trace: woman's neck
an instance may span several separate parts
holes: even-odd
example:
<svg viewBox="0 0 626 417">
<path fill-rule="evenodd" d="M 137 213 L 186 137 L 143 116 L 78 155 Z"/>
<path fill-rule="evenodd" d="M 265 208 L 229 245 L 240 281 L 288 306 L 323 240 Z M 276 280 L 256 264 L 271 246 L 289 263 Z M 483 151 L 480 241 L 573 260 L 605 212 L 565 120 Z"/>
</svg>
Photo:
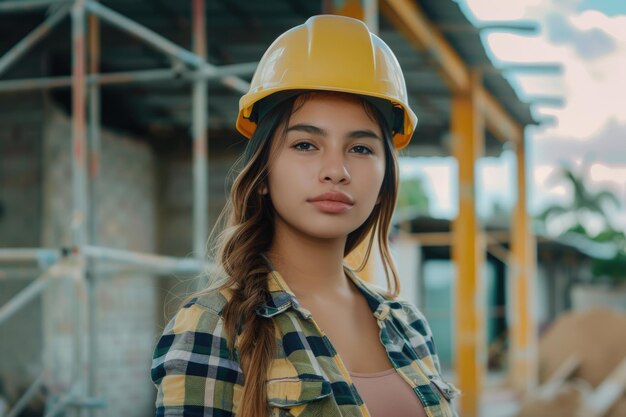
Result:
<svg viewBox="0 0 626 417">
<path fill-rule="evenodd" d="M 350 290 L 350 284 L 343 270 L 345 239 L 303 239 L 302 236 L 293 235 L 289 233 L 282 233 L 278 236 L 274 235 L 274 241 L 267 255 L 275 268 L 285 280 L 291 289 L 299 299 L 316 294 L 335 294 Z"/>
</svg>

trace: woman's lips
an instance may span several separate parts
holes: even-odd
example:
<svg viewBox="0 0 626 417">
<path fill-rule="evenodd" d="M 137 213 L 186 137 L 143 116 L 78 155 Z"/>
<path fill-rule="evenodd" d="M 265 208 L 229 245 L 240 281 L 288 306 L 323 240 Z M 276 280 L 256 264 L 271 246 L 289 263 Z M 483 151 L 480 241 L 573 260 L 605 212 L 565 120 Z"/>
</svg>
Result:
<svg viewBox="0 0 626 417">
<path fill-rule="evenodd" d="M 331 213 L 336 214 L 345 212 L 351 209 L 354 205 L 345 202 L 330 200 L 317 200 L 309 202 L 321 211 L 327 213 Z"/>
<path fill-rule="evenodd" d="M 320 210 L 320 211 L 328 213 L 342 213 L 352 208 L 354 204 L 353 199 L 348 195 L 342 192 L 334 191 L 326 192 L 308 200 L 308 202 L 312 204 Z"/>
</svg>

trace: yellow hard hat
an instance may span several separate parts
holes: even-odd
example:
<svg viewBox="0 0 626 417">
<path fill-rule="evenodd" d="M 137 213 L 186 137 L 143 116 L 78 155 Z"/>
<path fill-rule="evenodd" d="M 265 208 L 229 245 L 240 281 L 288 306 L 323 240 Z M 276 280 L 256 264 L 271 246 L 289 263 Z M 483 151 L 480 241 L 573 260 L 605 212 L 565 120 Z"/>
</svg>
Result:
<svg viewBox="0 0 626 417">
<path fill-rule="evenodd" d="M 238 131 L 249 139 L 256 130 L 256 118 L 252 117 L 255 104 L 272 94 L 294 90 L 319 90 L 343 92 L 357 94 L 378 102 L 382 99 L 390 102 L 397 119 L 390 122 L 395 148 L 401 149 L 409 143 L 417 122 L 417 116 L 409 107 L 405 81 L 397 59 L 389 47 L 377 36 L 371 33 L 363 21 L 338 15 L 321 15 L 311 17 L 304 23 L 285 32 L 272 43 L 260 60 L 251 82 L 250 89 L 240 100 L 236 126 Z"/>
</svg>

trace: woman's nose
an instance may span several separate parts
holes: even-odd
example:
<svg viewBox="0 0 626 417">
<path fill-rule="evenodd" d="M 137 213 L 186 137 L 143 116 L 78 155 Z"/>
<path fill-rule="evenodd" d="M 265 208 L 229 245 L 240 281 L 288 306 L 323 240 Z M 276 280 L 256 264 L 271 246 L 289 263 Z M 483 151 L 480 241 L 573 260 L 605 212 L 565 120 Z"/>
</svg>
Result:
<svg viewBox="0 0 626 417">
<path fill-rule="evenodd" d="M 350 183 L 350 174 L 343 152 L 325 152 L 322 159 L 322 165 L 320 171 L 320 179 L 322 182 L 343 183 Z"/>
</svg>

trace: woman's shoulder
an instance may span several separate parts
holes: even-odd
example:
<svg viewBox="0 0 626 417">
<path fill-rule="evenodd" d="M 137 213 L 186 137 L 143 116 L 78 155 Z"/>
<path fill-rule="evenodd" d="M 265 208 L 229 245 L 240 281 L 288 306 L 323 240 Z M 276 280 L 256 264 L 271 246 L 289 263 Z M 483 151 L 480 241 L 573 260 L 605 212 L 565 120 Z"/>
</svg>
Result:
<svg viewBox="0 0 626 417">
<path fill-rule="evenodd" d="M 176 312 L 165 326 L 157 343 L 153 359 L 155 367 L 162 365 L 166 358 L 169 350 L 210 353 L 217 346 L 219 351 L 226 346 L 227 336 L 222 315 L 223 306 L 227 303 L 227 295 L 220 290 L 204 292 L 190 299 L 182 306 Z M 225 343 L 214 343 L 220 339 Z"/>
<path fill-rule="evenodd" d="M 200 292 L 186 300 L 182 306 L 175 313 L 163 330 L 164 334 L 172 333 L 177 334 L 184 332 L 191 332 L 214 333 L 220 330 L 223 325 L 223 320 L 222 316 L 223 310 L 231 296 L 231 291 L 227 289 L 212 289 L 212 290 Z"/>
<path fill-rule="evenodd" d="M 217 289 L 214 289 L 200 293 L 189 301 L 187 304 L 194 304 L 215 314 L 221 316 L 224 308 L 232 296 L 232 289 L 228 288 L 221 288 Z"/>
<path fill-rule="evenodd" d="M 225 390 L 231 389 L 235 384 L 243 385 L 243 376 L 239 365 L 237 351 L 228 346 L 228 338 L 221 313 L 227 300 L 226 295 L 220 291 L 208 291 L 189 300 L 178 310 L 165 327 L 155 346 L 151 366 L 151 379 L 158 388 L 157 407 L 159 411 L 171 408 L 172 412 L 181 407 L 180 400 L 184 400 L 183 406 L 202 404 L 206 399 L 204 395 L 206 379 L 197 376 L 211 377 L 215 386 L 215 392 L 221 394 Z M 157 410 L 157 415 L 161 415 Z"/>
</svg>

